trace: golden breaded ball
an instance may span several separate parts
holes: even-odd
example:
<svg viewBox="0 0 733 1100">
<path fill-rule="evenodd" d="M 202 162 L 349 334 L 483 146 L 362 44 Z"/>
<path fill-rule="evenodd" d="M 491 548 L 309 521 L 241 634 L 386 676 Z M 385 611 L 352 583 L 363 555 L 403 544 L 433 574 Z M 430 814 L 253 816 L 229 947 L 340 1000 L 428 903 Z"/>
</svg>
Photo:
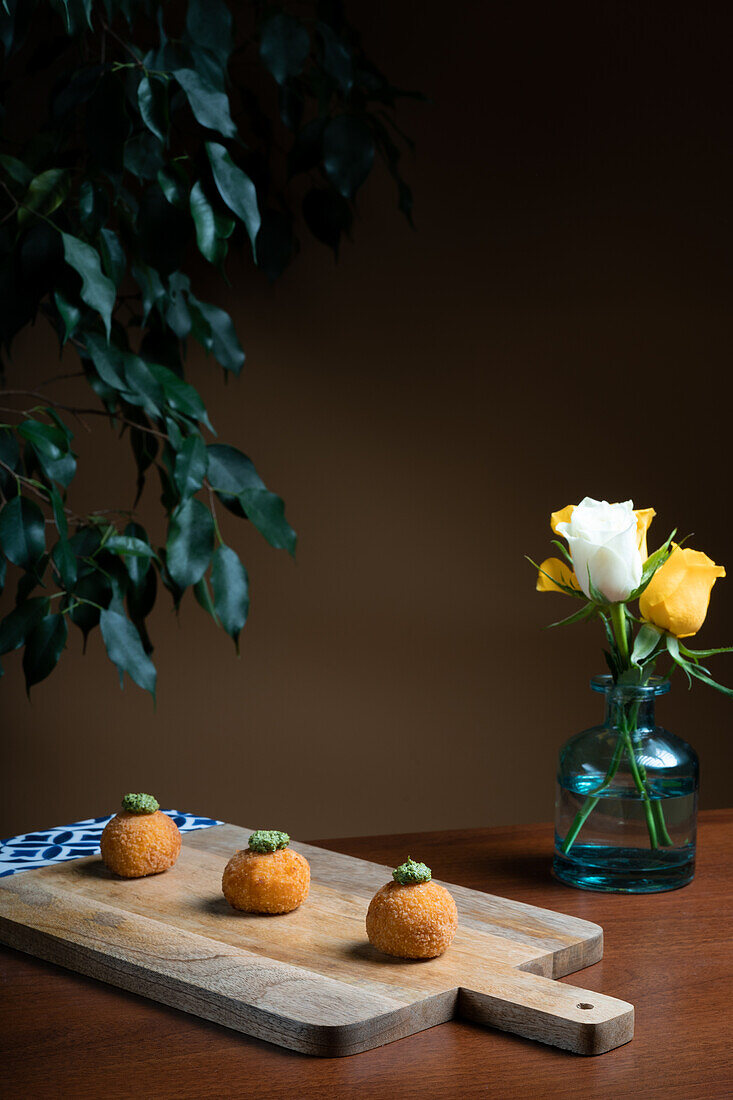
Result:
<svg viewBox="0 0 733 1100">
<path fill-rule="evenodd" d="M 222 887 L 225 897 L 234 908 L 248 912 L 277 914 L 286 913 L 297 909 L 308 896 L 310 881 L 310 865 L 304 857 L 289 847 L 264 853 L 248 849 L 238 851 L 230 859 L 223 873 Z"/>
<path fill-rule="evenodd" d="M 181 835 L 176 825 L 170 817 L 159 810 L 153 813 L 134 813 L 123 811 L 110 820 L 105 827 L 101 839 L 101 853 L 103 861 L 111 871 L 125 878 L 141 877 L 162 872 L 170 868 L 175 864 L 181 849 Z"/>
<path fill-rule="evenodd" d="M 372 899 L 366 917 L 366 928 L 369 941 L 378 949 L 388 955 L 412 959 L 434 958 L 442 954 L 452 942 L 458 926 L 457 908 L 454 899 L 444 887 L 432 881 L 410 884 L 391 881 L 381 888 Z"/>
</svg>

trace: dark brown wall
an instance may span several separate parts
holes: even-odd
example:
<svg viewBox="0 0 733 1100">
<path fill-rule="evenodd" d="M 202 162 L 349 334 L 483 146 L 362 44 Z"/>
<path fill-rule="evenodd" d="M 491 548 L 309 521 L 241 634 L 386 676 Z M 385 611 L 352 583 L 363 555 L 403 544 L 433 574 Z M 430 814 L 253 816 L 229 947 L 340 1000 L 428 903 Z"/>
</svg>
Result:
<svg viewBox="0 0 733 1100">
<path fill-rule="evenodd" d="M 249 358 L 241 380 L 225 389 L 215 368 L 193 352 L 191 363 L 221 437 L 250 452 L 269 485 L 282 493 L 300 537 L 297 565 L 226 515 L 225 536 L 247 561 L 254 599 L 240 658 L 188 597 L 177 620 L 163 599 L 152 623 L 159 677 L 158 707 L 128 682 L 122 694 L 97 637 L 82 658 L 78 635 L 56 674 L 25 699 L 18 656 L 8 658 L 2 692 L 4 738 L 0 834 L 108 812 L 126 789 L 152 789 L 165 804 L 312 836 L 489 824 L 551 818 L 556 751 L 565 737 L 598 719 L 600 701 L 587 690 L 588 676 L 602 668 L 600 629 L 583 625 L 545 634 L 543 624 L 569 611 L 561 597 L 535 595 L 533 573 L 523 557 L 549 554 L 549 512 L 587 494 L 656 507 L 652 546 L 676 526 L 732 573 L 717 586 L 702 640 L 711 646 L 733 641 L 733 564 L 729 497 L 731 325 L 730 128 L 725 102 L 730 34 L 721 6 L 603 4 L 588 6 L 403 3 L 353 6 L 376 57 L 406 85 L 428 90 L 434 103 L 404 111 L 419 152 L 408 173 L 416 189 L 416 234 L 387 208 L 393 197 L 387 180 L 369 186 L 354 237 L 339 263 L 313 244 L 274 289 L 252 280 L 245 262 L 231 264 L 232 289 L 208 288 L 234 315 Z M 728 803 L 733 703 L 699 685 L 690 694 L 679 681 L 659 717 L 701 751 L 703 805 Z M 79 430 L 80 472 L 74 498 L 77 508 L 131 505 L 134 477 L 128 450 L 98 425 L 92 437 Z M 18 342 L 10 383 L 40 379 L 56 372 L 55 347 L 40 325 Z M 142 512 L 157 524 L 156 492 L 150 488 Z M 733 684 L 733 661 L 718 658 L 718 675 Z"/>
</svg>

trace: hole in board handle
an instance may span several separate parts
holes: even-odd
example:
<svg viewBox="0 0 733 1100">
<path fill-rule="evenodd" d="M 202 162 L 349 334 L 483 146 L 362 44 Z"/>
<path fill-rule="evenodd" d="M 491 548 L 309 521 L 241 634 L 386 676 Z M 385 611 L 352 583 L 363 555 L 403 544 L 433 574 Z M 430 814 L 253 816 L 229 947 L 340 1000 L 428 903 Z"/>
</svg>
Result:
<svg viewBox="0 0 733 1100">
<path fill-rule="evenodd" d="M 588 1010 L 593 1009 L 594 1005 L 590 1003 L 582 1002 L 576 1005 L 577 1009 Z"/>
</svg>

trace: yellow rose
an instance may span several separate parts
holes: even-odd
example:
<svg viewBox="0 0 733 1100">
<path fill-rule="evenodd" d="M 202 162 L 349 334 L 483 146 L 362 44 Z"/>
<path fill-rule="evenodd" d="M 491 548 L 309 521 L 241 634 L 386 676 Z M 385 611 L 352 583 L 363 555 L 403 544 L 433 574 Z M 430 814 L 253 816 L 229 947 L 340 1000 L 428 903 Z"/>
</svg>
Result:
<svg viewBox="0 0 733 1100">
<path fill-rule="evenodd" d="M 675 547 L 667 560 L 657 571 L 638 602 L 643 619 L 679 638 L 689 637 L 697 633 L 703 624 L 707 613 L 712 588 L 717 578 L 726 576 L 725 569 L 717 565 L 702 552 L 686 548 Z"/>
<path fill-rule="evenodd" d="M 549 558 L 541 564 L 535 590 L 544 592 L 551 591 L 562 591 L 555 582 L 559 581 L 567 586 L 580 590 L 580 586 L 573 570 L 558 558 Z M 648 556 L 647 541 L 647 532 L 656 513 L 653 508 L 635 510 L 637 525 L 637 544 L 643 565 Z M 569 505 L 551 514 L 551 527 L 554 534 L 559 534 L 558 525 L 564 523 L 570 523 L 576 505 Z"/>
</svg>

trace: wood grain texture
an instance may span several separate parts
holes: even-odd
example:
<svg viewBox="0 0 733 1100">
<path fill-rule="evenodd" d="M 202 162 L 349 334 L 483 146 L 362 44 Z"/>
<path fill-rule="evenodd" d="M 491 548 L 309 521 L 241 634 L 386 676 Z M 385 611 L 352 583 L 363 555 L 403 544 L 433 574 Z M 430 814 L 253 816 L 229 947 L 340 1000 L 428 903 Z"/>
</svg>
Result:
<svg viewBox="0 0 733 1100">
<path fill-rule="evenodd" d="M 718 1100 L 733 1095 L 730 1051 L 733 1046 L 730 991 L 733 981 L 733 950 L 726 922 L 733 905 L 733 810 L 701 813 L 696 880 L 682 891 L 644 897 L 593 894 L 569 889 L 551 879 L 552 826 L 523 826 L 392 837 L 353 838 L 320 842 L 352 856 L 394 865 L 409 851 L 421 854 L 441 877 L 455 877 L 463 886 L 507 895 L 532 905 L 564 911 L 601 924 L 607 934 L 603 960 L 582 973 L 585 986 L 612 989 L 636 1005 L 637 1025 L 635 1040 L 598 1059 L 578 1058 L 567 1052 L 457 1020 L 350 1058 L 311 1058 L 246 1036 L 7 948 L 0 948 L 0 1055 L 3 1100 L 74 1098 L 78 1100 L 175 1100 L 183 1096 L 256 1100 L 382 1100 L 444 1100 L 448 1097 L 510 1098 L 540 1100 L 581 1096 L 586 1100 L 623 1100 L 632 1096 L 668 1100 Z"/>
<path fill-rule="evenodd" d="M 126 881 L 111 874 L 95 856 L 13 876 L 0 881 L 0 939 L 11 946 L 259 1038 L 306 1053 L 325 1056 L 354 1054 L 399 1039 L 457 1016 L 584 1054 L 600 1054 L 630 1040 L 633 1033 L 633 1008 L 629 1003 L 553 981 L 552 975 L 600 958 L 602 932 L 596 924 L 448 884 L 459 907 L 459 929 L 451 948 L 438 959 L 419 961 L 392 959 L 374 950 L 365 938 L 364 917 L 369 898 L 391 876 L 389 868 L 307 845 L 293 844 L 311 861 L 311 890 L 307 903 L 293 913 L 276 917 L 239 913 L 221 895 L 221 871 L 232 852 L 246 845 L 250 830 L 226 825 L 187 835 L 176 867 L 164 874 Z"/>
</svg>

